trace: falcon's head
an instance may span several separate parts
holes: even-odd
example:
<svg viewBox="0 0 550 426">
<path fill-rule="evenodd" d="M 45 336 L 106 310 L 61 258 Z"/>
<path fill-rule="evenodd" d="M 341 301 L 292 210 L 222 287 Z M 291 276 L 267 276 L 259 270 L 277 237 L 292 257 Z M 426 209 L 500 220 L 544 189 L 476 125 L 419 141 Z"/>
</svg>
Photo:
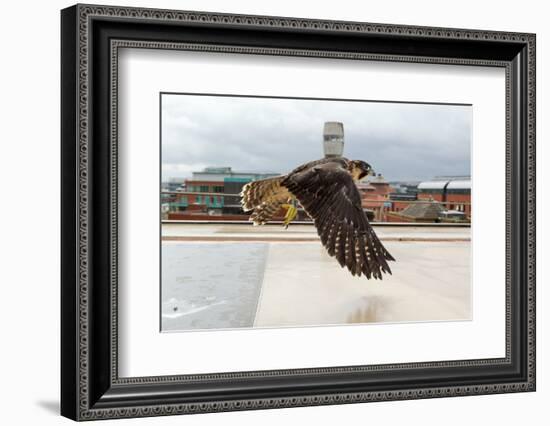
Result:
<svg viewBox="0 0 550 426">
<path fill-rule="evenodd" d="M 370 175 L 374 175 L 374 172 L 371 166 L 367 163 L 361 160 L 352 160 L 349 164 L 348 169 L 353 179 L 357 181 L 362 179 L 366 176 Z"/>
</svg>

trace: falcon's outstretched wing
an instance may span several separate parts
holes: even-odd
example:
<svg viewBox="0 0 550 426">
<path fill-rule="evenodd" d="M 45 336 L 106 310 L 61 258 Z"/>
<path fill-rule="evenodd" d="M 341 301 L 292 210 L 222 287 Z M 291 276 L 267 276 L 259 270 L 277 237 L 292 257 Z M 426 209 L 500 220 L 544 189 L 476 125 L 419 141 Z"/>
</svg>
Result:
<svg viewBox="0 0 550 426">
<path fill-rule="evenodd" d="M 382 272 L 392 273 L 386 261 L 395 260 L 383 246 L 369 223 L 361 205 L 361 198 L 358 190 L 349 172 L 338 162 L 329 162 L 290 174 L 281 182 L 298 200 L 308 214 L 313 219 L 322 243 L 330 255 L 336 257 L 341 266 L 346 266 L 354 276 L 363 274 L 368 278 L 372 277 L 382 279 Z"/>
</svg>

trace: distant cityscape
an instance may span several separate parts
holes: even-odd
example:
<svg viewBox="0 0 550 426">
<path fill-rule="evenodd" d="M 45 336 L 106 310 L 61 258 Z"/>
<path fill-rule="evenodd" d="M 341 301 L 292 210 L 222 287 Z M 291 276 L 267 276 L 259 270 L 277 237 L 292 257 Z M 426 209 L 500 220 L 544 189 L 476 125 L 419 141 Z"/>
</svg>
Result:
<svg viewBox="0 0 550 426">
<path fill-rule="evenodd" d="M 469 223 L 471 219 L 471 176 L 437 176 L 425 181 L 387 181 L 381 173 L 363 180 L 357 184 L 362 200 L 363 209 L 372 222 L 439 223 Z M 202 170 L 192 172 L 191 178 L 170 178 L 161 184 L 161 211 L 163 220 L 220 221 L 247 221 L 249 215 L 241 209 L 239 195 L 243 186 L 250 181 L 276 176 L 282 173 L 262 173 L 233 170 L 231 166 L 207 167 Z M 344 131 L 343 124 L 338 122 L 328 122 L 324 124 L 323 139 L 323 149 L 326 157 L 342 156 L 344 149 Z M 300 209 L 296 221 L 311 221 L 308 215 Z M 283 220 L 286 211 L 282 210 L 274 217 L 275 221 Z"/>
</svg>

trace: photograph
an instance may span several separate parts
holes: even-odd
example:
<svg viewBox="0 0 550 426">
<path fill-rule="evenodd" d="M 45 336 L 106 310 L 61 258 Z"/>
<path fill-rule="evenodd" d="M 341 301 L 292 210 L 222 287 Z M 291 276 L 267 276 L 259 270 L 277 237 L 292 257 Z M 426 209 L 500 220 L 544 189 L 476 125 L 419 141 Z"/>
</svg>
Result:
<svg viewBox="0 0 550 426">
<path fill-rule="evenodd" d="M 544 39 L 542 17 L 534 23 L 515 14 L 517 26 L 503 21 L 505 14 L 461 12 L 428 16 L 415 5 L 415 17 L 369 10 L 284 10 L 180 10 L 131 6 L 78 4 L 62 8 L 60 28 L 51 24 L 61 58 L 53 73 L 60 85 L 61 120 L 45 120 L 60 129 L 61 160 L 44 161 L 50 169 L 60 161 L 61 221 L 59 268 L 61 292 L 55 292 L 58 302 L 37 297 L 44 306 L 61 308 L 55 323 L 60 332 L 52 370 L 62 416 L 77 421 L 198 414 L 268 416 L 272 409 L 325 406 L 369 403 L 369 410 L 385 419 L 395 405 L 424 408 L 420 399 L 436 399 L 443 419 L 452 404 L 468 400 L 469 409 L 453 410 L 468 414 L 483 406 L 487 412 L 520 391 L 528 404 L 498 417 L 517 420 L 532 408 L 537 383 L 536 258 L 536 106 L 537 47 Z M 19 276 L 29 270 L 29 252 L 25 254 Z M 470 424 L 472 419 L 456 417 L 459 424 Z"/>
<path fill-rule="evenodd" d="M 471 254 L 472 180 L 471 172 L 472 104 L 458 104 L 372 100 L 275 97 L 228 94 L 161 92 L 159 105 L 161 166 L 160 187 L 160 332 L 177 332 L 262 328 L 330 326 L 435 321 L 468 321 L 472 319 L 472 258 Z"/>
</svg>

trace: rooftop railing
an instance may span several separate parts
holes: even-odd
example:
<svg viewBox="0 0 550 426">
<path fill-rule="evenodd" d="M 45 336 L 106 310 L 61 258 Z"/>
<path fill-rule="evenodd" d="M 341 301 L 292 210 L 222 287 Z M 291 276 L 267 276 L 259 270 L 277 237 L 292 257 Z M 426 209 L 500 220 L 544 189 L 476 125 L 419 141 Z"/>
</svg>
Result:
<svg viewBox="0 0 550 426">
<path fill-rule="evenodd" d="M 471 205 L 471 202 L 453 201 L 424 200 L 394 200 L 390 199 L 378 200 L 374 200 L 368 199 L 368 203 L 378 203 L 383 204 L 389 202 L 394 202 L 412 204 L 427 204 L 436 203 L 445 205 L 452 204 Z M 161 194 L 191 195 L 206 196 L 238 197 L 242 194 L 232 194 L 213 192 L 186 191 L 161 191 Z"/>
<path fill-rule="evenodd" d="M 448 218 L 444 221 L 440 222 L 419 222 L 415 221 L 389 222 L 382 220 L 370 220 L 374 226 L 386 226 L 397 227 L 401 226 L 444 227 L 471 227 L 470 222 L 461 220 L 457 221 Z M 365 199 L 370 204 L 379 204 L 376 208 L 380 208 L 383 214 L 391 213 L 398 214 L 404 210 L 393 211 L 386 204 L 394 202 L 409 204 L 438 204 L 451 207 L 459 205 L 466 206 L 472 205 L 470 202 L 427 200 L 395 200 L 387 199 L 379 200 Z M 230 224 L 253 225 L 249 220 L 235 220 L 213 219 L 209 220 L 206 215 L 200 219 L 162 219 L 162 224 L 175 223 L 200 224 Z M 217 192 L 191 191 L 170 191 L 162 190 L 161 194 L 181 196 L 191 195 L 199 197 L 236 197 L 240 198 L 241 194 Z M 181 200 L 169 202 L 168 203 L 178 207 L 187 207 L 190 205 L 204 205 L 208 208 L 214 209 L 226 207 L 238 208 L 241 204 L 225 204 L 222 199 L 222 203 L 206 203 L 203 198 L 200 202 L 191 203 L 187 201 L 182 204 Z M 313 221 L 309 220 L 293 220 L 293 224 L 313 225 Z M 269 224 L 282 225 L 283 221 L 271 220 Z M 298 205 L 297 210 L 303 211 L 302 207 Z"/>
</svg>

